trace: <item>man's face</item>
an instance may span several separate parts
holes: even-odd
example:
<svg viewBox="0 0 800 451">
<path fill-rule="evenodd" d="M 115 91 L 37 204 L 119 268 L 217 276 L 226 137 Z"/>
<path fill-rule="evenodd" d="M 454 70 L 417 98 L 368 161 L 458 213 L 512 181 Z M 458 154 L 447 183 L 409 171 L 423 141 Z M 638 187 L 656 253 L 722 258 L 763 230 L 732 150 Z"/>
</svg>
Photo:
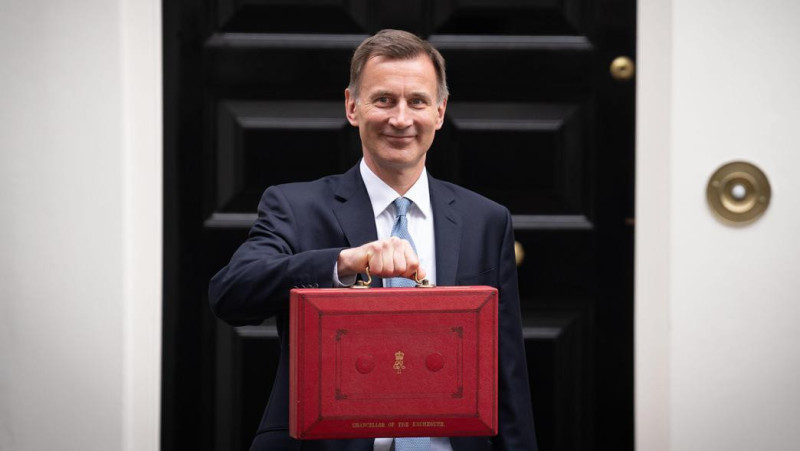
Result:
<svg viewBox="0 0 800 451">
<path fill-rule="evenodd" d="M 358 99 L 353 98 L 348 89 L 345 93 L 347 116 L 350 123 L 359 128 L 365 162 L 378 175 L 386 171 L 398 172 L 410 169 L 421 171 L 425 163 L 425 156 L 433 141 L 435 132 L 442 126 L 446 105 L 446 98 L 441 105 L 437 105 L 437 80 L 433 64 L 425 54 L 412 59 L 387 59 L 383 57 L 374 57 L 368 60 L 362 72 Z"/>
</svg>

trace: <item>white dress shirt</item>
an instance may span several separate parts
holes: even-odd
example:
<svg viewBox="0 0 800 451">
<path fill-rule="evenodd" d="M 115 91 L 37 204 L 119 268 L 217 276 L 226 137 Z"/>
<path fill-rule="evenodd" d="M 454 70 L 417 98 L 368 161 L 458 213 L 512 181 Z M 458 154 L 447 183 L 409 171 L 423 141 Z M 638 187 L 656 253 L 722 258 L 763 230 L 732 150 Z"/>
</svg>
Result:
<svg viewBox="0 0 800 451">
<path fill-rule="evenodd" d="M 408 231 L 414 243 L 421 266 L 426 273 L 426 278 L 434 285 L 436 278 L 433 215 L 430 200 L 427 172 L 424 167 L 421 175 L 404 196 L 413 202 L 406 215 L 408 220 Z M 360 166 L 360 171 L 370 199 L 375 217 L 377 236 L 379 240 L 389 238 L 396 219 L 396 210 L 393 203 L 401 195 L 373 173 L 362 159 Z"/>
<path fill-rule="evenodd" d="M 424 167 L 419 178 L 403 197 L 410 199 L 412 203 L 407 213 L 408 225 L 408 231 L 414 243 L 421 266 L 426 273 L 426 279 L 435 285 L 436 277 L 434 234 L 434 222 L 429 191 L 427 171 Z M 375 222 L 378 240 L 389 238 L 395 221 L 395 208 L 393 204 L 394 200 L 402 196 L 371 171 L 362 158 L 360 165 L 360 172 L 370 199 L 375 217 Z M 449 439 L 445 437 L 431 437 L 431 451 L 452 451 Z M 375 438 L 374 451 L 390 451 L 393 443 L 393 438 Z M 349 286 L 355 283 L 355 277 L 339 280 L 336 266 L 334 272 L 334 278 L 335 286 Z"/>
</svg>

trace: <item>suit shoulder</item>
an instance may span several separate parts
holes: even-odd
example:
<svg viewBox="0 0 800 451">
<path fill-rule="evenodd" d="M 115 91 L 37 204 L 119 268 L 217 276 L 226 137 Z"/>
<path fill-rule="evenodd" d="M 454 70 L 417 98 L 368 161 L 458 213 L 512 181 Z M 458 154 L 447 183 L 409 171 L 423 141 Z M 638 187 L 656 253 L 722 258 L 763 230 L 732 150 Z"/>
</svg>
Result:
<svg viewBox="0 0 800 451">
<path fill-rule="evenodd" d="M 479 209 L 483 213 L 491 213 L 504 216 L 509 213 L 508 208 L 501 204 L 485 196 L 456 184 L 439 180 L 437 180 L 444 188 L 451 191 L 455 199 L 462 209 Z"/>
<path fill-rule="evenodd" d="M 265 190 L 264 194 L 281 192 L 279 193 L 294 202 L 301 201 L 305 199 L 309 200 L 313 199 L 317 200 L 332 195 L 344 175 L 341 174 L 327 176 L 314 180 L 308 181 L 284 183 L 270 186 Z"/>
</svg>

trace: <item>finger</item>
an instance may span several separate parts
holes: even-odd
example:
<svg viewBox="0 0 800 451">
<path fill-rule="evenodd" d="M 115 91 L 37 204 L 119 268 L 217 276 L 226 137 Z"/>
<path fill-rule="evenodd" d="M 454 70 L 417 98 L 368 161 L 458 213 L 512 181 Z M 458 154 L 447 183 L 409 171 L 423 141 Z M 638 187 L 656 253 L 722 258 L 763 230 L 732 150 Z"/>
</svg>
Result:
<svg viewBox="0 0 800 451">
<path fill-rule="evenodd" d="M 364 267 L 360 269 L 362 270 L 359 272 L 364 272 L 368 271 L 371 266 L 372 253 L 371 250 L 367 249 L 364 257 L 362 260 L 364 263 Z"/>
<path fill-rule="evenodd" d="M 408 262 L 407 263 L 408 254 L 406 248 L 410 247 L 406 245 L 402 242 L 396 244 L 393 254 L 393 268 L 395 276 L 402 276 L 404 277 L 407 272 Z"/>
<path fill-rule="evenodd" d="M 368 248 L 367 255 L 369 256 L 368 260 L 368 264 L 371 274 L 380 275 L 383 267 L 382 262 L 382 254 L 380 246 L 374 243 L 370 243 L 366 245 Z"/>
<path fill-rule="evenodd" d="M 382 268 L 381 275 L 384 277 L 390 277 L 395 275 L 394 270 L 394 260 L 395 244 L 391 239 L 382 241 L 381 252 Z"/>
<path fill-rule="evenodd" d="M 421 269 L 419 259 L 409 243 L 404 251 L 404 257 L 406 261 L 406 269 L 404 273 L 404 277 L 413 279 L 416 272 L 417 274 L 417 278 L 420 279 L 424 276 L 425 272 Z"/>
</svg>

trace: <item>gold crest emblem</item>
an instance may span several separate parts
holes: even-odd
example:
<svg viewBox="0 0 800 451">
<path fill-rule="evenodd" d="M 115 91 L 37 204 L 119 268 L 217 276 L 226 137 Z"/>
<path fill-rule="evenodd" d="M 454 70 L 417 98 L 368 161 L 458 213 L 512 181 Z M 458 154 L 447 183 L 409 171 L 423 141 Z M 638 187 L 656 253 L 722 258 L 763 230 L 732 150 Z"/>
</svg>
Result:
<svg viewBox="0 0 800 451">
<path fill-rule="evenodd" d="M 395 354 L 395 362 L 393 366 L 393 368 L 396 372 L 397 374 L 401 374 L 404 369 L 406 368 L 403 361 L 404 355 L 405 354 L 401 351 L 397 351 Z"/>
</svg>

